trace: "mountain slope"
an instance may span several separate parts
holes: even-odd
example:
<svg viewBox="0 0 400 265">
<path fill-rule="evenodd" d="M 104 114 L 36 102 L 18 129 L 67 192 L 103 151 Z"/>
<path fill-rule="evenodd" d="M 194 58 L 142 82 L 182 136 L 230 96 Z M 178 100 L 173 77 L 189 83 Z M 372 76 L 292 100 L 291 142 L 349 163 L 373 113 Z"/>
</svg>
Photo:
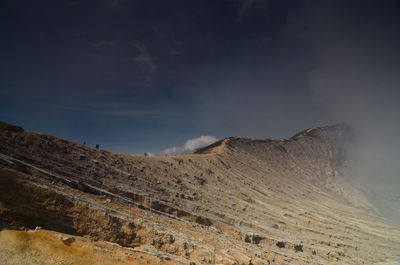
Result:
<svg viewBox="0 0 400 265">
<path fill-rule="evenodd" d="M 38 226 L 54 232 L 53 239 L 58 232 L 70 234 L 74 240 L 68 247 L 74 248 L 80 242 L 91 249 L 96 242 L 108 241 L 119 244 L 119 251 L 132 255 L 134 264 L 141 264 L 140 256 L 151 264 L 183 263 L 210 264 L 372 264 L 383 261 L 400 259 L 400 230 L 382 217 L 361 188 L 354 185 L 346 174 L 346 153 L 344 148 L 348 140 L 348 130 L 343 126 L 332 126 L 306 130 L 287 140 L 254 140 L 235 137 L 227 138 L 191 155 L 164 157 L 148 157 L 115 153 L 91 148 L 50 136 L 25 131 L 21 128 L 3 123 L 0 126 L 0 229 L 9 229 L 0 233 L 0 241 L 8 243 L 15 233 L 29 235 L 33 242 L 45 240 L 36 236 L 40 231 L 20 232 L 8 230 L 29 230 Z M 8 253 L 16 247 L 10 243 L 0 247 L 0 252 Z M 43 261 L 34 264 L 45 264 L 52 255 L 43 251 Z M 32 255 L 28 252 L 14 256 Z M 81 236 L 89 238 L 87 243 Z M 0 260 L 3 264 L 14 264 Z"/>
</svg>

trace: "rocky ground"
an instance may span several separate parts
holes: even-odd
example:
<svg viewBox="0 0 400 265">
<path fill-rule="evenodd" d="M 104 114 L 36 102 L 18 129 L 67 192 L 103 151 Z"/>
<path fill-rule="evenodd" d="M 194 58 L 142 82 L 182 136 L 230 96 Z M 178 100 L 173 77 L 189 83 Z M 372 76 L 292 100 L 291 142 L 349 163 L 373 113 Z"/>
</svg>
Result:
<svg viewBox="0 0 400 265">
<path fill-rule="evenodd" d="M 343 148 L 349 139 L 347 130 L 342 125 L 306 130 L 287 140 L 253 140 L 235 137 L 227 138 L 192 155 L 164 157 L 149 157 L 116 153 L 95 149 L 50 136 L 26 131 L 19 127 L 0 123 L 0 230 L 0 264 L 233 264 L 372 264 L 400 260 L 400 228 L 384 218 L 374 203 L 370 201 L 367 190 L 352 183 L 351 177 L 346 175 L 346 153 Z"/>
</svg>

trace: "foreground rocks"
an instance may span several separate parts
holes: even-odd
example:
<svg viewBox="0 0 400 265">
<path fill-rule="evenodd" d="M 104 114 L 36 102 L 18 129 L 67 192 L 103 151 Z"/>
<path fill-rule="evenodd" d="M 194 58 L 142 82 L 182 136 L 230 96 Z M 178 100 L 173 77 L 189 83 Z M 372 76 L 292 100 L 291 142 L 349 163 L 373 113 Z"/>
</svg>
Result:
<svg viewBox="0 0 400 265">
<path fill-rule="evenodd" d="M 368 200 L 365 192 L 351 184 L 345 171 L 346 165 L 345 146 L 348 139 L 345 128 L 336 126 L 307 130 L 287 140 L 253 140 L 233 137 L 225 139 L 192 155 L 165 157 L 136 156 L 97 150 L 50 136 L 25 131 L 21 128 L 10 125 L 0 125 L 0 229 L 0 264 L 20 264 L 29 257 L 33 257 L 28 264 L 252 264 L 372 264 L 400 258 L 400 229 L 384 218 L 374 204 Z M 84 257 L 80 261 L 76 256 Z"/>
</svg>

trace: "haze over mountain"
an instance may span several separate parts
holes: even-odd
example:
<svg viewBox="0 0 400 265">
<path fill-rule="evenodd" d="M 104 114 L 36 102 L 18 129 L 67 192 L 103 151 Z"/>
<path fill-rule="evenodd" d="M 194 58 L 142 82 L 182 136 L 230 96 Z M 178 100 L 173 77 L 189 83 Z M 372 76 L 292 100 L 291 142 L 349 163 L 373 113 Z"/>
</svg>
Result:
<svg viewBox="0 0 400 265">
<path fill-rule="evenodd" d="M 94 1 L 72 0 L 2 0 L 0 7 L 0 121 L 0 175 L 0 253 L 0 264 L 115 264 L 119 263 L 202 264 L 373 264 L 398 259 L 398 225 L 400 221 L 400 122 L 400 0 L 307 0 L 303 1 L 283 0 L 98 0 Z"/>
<path fill-rule="evenodd" d="M 32 2 L 27 0 L 7 0 L 0 3 L 0 29 L 4 32 L 0 47 L 0 119 L 11 123 L 22 124 L 29 130 L 38 131 L 92 146 L 99 144 L 105 149 L 118 152 L 160 154 L 170 148 L 182 146 L 187 140 L 205 136 L 211 136 L 220 139 L 233 135 L 251 138 L 287 138 L 304 128 L 346 122 L 358 134 L 359 147 L 354 149 L 353 158 L 359 181 L 376 187 L 378 192 L 384 194 L 387 189 L 397 189 L 400 185 L 400 163 L 398 134 L 400 68 L 399 0 L 375 1 L 317 1 L 264 0 L 144 1 L 108 0 L 89 1 L 69 0 Z"/>
</svg>

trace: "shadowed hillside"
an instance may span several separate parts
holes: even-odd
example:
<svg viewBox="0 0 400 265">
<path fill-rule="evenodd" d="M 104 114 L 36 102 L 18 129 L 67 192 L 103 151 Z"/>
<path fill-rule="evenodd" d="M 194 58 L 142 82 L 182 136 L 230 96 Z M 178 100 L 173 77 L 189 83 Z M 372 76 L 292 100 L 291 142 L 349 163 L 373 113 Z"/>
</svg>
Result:
<svg viewBox="0 0 400 265">
<path fill-rule="evenodd" d="M 349 140 L 349 133 L 345 126 L 332 126 L 305 130 L 287 140 L 256 140 L 234 137 L 224 139 L 191 155 L 164 157 L 149 157 L 116 153 L 91 148 L 51 136 L 25 131 L 20 127 L 0 123 L 0 229 L 0 264 L 22 264 L 27 257 L 36 257 L 28 264 L 147 264 L 281 264 L 369 264 L 400 259 L 400 230 L 382 216 L 379 209 L 368 199 L 368 193 L 365 188 L 355 185 L 346 173 L 347 161 L 345 147 Z M 26 231 L 39 227 L 37 231 Z M 109 258 L 106 253 L 114 253 Z"/>
</svg>

